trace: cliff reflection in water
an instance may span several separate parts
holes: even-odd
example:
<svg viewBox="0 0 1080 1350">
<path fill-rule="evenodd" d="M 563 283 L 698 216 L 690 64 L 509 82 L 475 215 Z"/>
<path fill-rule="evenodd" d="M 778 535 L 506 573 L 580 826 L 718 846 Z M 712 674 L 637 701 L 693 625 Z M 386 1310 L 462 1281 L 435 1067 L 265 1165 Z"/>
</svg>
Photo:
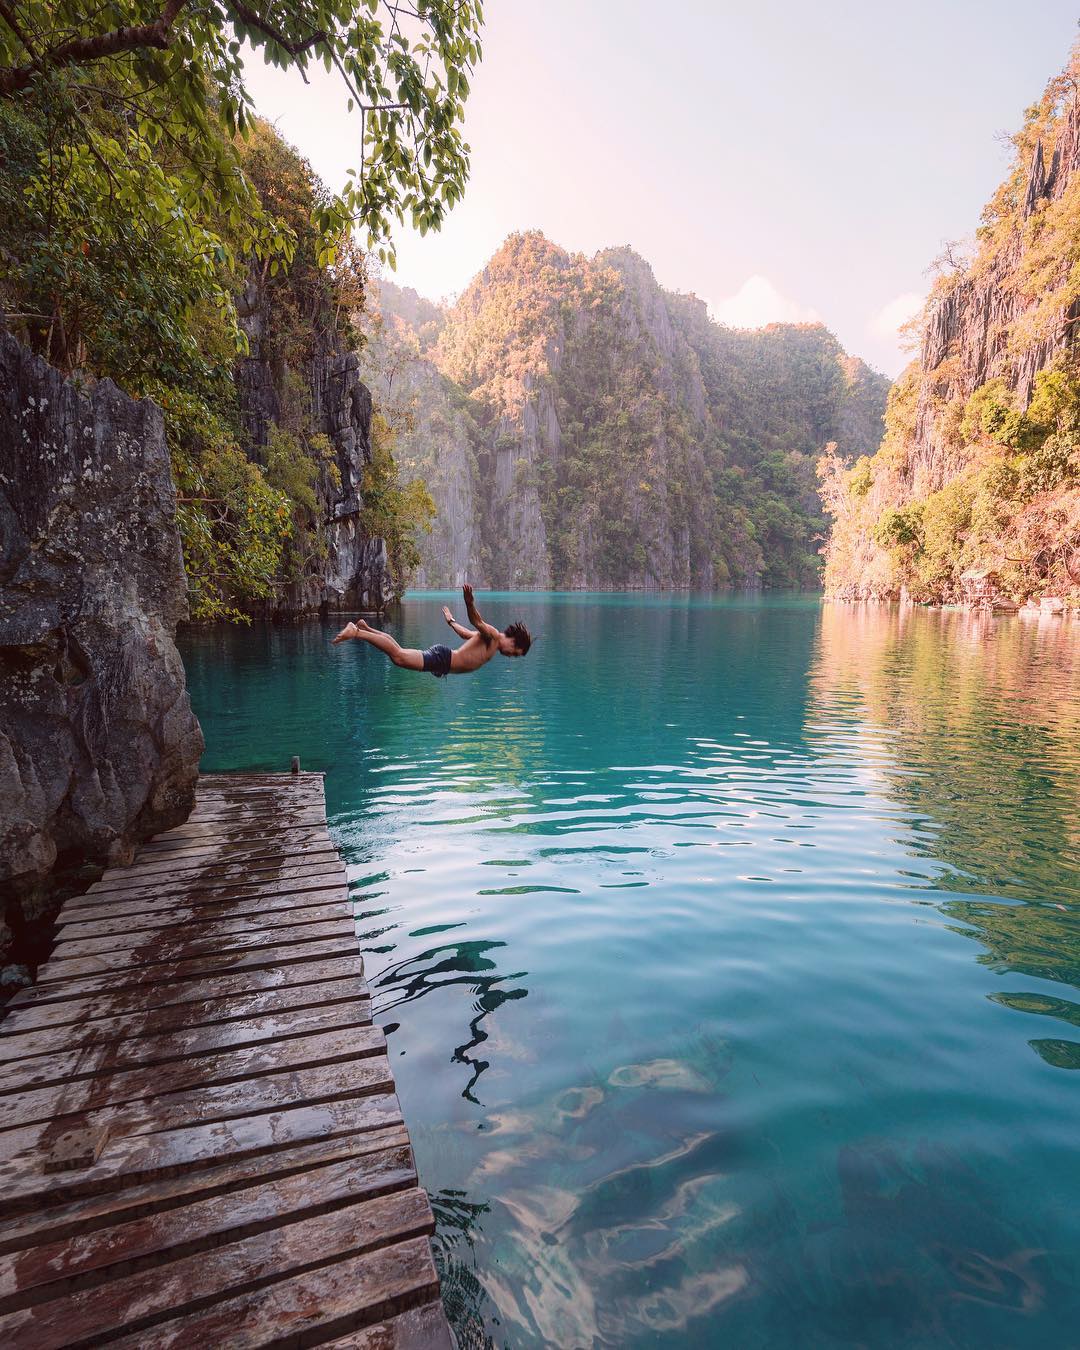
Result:
<svg viewBox="0 0 1080 1350">
<path fill-rule="evenodd" d="M 935 864 L 932 883 L 912 875 L 908 885 L 956 895 L 933 902 L 957 932 L 985 946 L 977 961 L 1003 976 L 1014 974 L 1061 983 L 1074 995 L 1080 983 L 1080 624 L 1047 616 L 1034 620 L 954 611 L 932 612 L 904 607 L 830 604 L 823 607 L 818 653 L 811 671 L 808 739 L 827 755 L 841 754 L 858 742 L 868 778 L 898 809 L 895 839 L 915 859 Z M 1038 992 L 1002 991 L 989 996 L 1008 1009 L 1060 1021 L 1073 1036 L 1080 1025 L 1080 1003 Z M 1040 1036 L 1029 1043 L 1046 1062 L 1059 1068 L 1080 1069 L 1080 1041 Z"/>
</svg>

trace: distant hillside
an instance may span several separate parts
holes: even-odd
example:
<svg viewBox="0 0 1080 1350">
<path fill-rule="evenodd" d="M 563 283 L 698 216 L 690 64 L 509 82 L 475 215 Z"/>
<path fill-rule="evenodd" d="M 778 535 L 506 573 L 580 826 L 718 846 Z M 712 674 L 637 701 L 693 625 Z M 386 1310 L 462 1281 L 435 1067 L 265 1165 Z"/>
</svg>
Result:
<svg viewBox="0 0 1080 1350">
<path fill-rule="evenodd" d="M 382 316 L 362 357 L 377 404 L 395 429 L 395 455 L 403 472 L 423 476 L 438 508 L 433 531 L 423 543 L 417 585 L 457 585 L 467 576 L 479 585 L 526 588 L 709 588 L 726 584 L 815 585 L 819 578 L 818 548 L 825 529 L 813 466 L 830 441 L 846 456 L 871 453 L 879 443 L 888 381 L 845 353 L 821 325 L 777 325 L 755 332 L 729 330 L 709 321 L 703 301 L 660 289 L 647 263 L 627 248 L 606 250 L 590 259 L 568 253 L 534 232 L 511 236 L 448 311 L 384 281 L 380 287 Z"/>
<path fill-rule="evenodd" d="M 1080 58 L 1075 52 L 1065 72 L 1051 82 L 1014 139 L 1015 155 L 1009 174 L 984 211 L 973 257 L 947 265 L 930 295 L 922 320 L 921 354 L 891 390 L 885 439 L 878 453 L 851 466 L 832 456 L 824 465 L 823 495 L 835 519 L 827 554 L 826 589 L 837 597 L 909 597 L 919 600 L 1007 605 L 1043 598 L 1080 604 L 1080 362 L 1075 335 L 1080 313 Z"/>
</svg>

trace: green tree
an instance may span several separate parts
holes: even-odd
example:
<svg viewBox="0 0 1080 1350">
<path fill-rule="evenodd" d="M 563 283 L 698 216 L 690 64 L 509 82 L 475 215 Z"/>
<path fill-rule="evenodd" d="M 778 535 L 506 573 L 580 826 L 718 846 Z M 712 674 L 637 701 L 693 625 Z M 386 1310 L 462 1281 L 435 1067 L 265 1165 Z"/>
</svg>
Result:
<svg viewBox="0 0 1080 1350">
<path fill-rule="evenodd" d="M 388 257 L 390 225 L 408 215 L 420 231 L 439 227 L 446 211 L 462 194 L 470 160 L 460 129 L 471 72 L 480 55 L 481 5 L 478 0 L 419 0 L 409 7 L 386 0 L 274 0 L 256 7 L 239 0 L 112 0 L 108 5 L 88 6 L 80 0 L 5 0 L 0 6 L 0 98 L 32 98 L 44 89 L 68 97 L 83 128 L 88 173 L 99 173 L 119 192 L 138 192 L 142 162 L 152 149 L 165 144 L 176 154 L 174 175 L 150 186 L 148 206 L 169 195 L 178 209 L 205 215 L 220 200 L 236 228 L 256 202 L 233 153 L 232 136 L 245 131 L 253 110 L 244 75 L 244 51 L 303 76 L 318 64 L 339 75 L 349 110 L 359 116 L 359 161 L 341 195 L 319 212 L 326 258 L 349 222 L 360 221 L 370 245 Z M 85 109 L 97 99 L 128 123 L 123 139 L 97 129 Z M 134 194 L 129 204 L 137 214 L 141 202 Z"/>
</svg>

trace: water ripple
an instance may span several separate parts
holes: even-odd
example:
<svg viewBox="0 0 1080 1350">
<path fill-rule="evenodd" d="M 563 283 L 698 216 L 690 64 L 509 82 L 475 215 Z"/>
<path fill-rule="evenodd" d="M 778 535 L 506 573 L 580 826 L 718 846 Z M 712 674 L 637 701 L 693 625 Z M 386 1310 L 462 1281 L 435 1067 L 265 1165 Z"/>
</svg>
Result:
<svg viewBox="0 0 1080 1350">
<path fill-rule="evenodd" d="M 432 1193 L 446 1302 L 462 1345 L 1037 1346 L 1069 1344 L 1080 1318 L 1080 1187 L 1074 1157 L 1080 1061 L 1080 625 L 819 604 L 807 598 L 507 597 L 489 608 L 520 611 L 554 639 L 526 662 L 499 662 L 473 679 L 437 682 L 398 673 L 368 651 L 328 651 L 321 628 L 189 636 L 184 650 L 209 745 L 207 767 L 283 768 L 291 752 L 326 772 L 333 827 L 349 862 L 350 888 L 377 1014 L 385 1026 L 423 1181 Z M 436 598 L 410 601 L 397 625 L 405 641 L 423 646 L 441 629 Z"/>
</svg>

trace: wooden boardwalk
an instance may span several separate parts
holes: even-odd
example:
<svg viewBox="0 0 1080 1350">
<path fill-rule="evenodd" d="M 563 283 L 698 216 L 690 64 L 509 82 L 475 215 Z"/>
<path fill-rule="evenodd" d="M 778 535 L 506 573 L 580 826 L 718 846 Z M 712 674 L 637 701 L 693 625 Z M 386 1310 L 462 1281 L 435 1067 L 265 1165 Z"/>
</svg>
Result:
<svg viewBox="0 0 1080 1350">
<path fill-rule="evenodd" d="M 431 1250 L 432 1212 L 417 1177 L 381 1029 L 374 1027 L 340 860 L 327 831 L 321 774 L 204 776 L 189 822 L 143 845 L 130 868 L 115 869 L 62 908 L 57 946 L 34 986 L 17 995 L 0 1027 L 0 1346 L 42 1349 L 61 1346 L 190 1347 L 331 1345 L 384 1350 L 451 1346 Z"/>
</svg>

